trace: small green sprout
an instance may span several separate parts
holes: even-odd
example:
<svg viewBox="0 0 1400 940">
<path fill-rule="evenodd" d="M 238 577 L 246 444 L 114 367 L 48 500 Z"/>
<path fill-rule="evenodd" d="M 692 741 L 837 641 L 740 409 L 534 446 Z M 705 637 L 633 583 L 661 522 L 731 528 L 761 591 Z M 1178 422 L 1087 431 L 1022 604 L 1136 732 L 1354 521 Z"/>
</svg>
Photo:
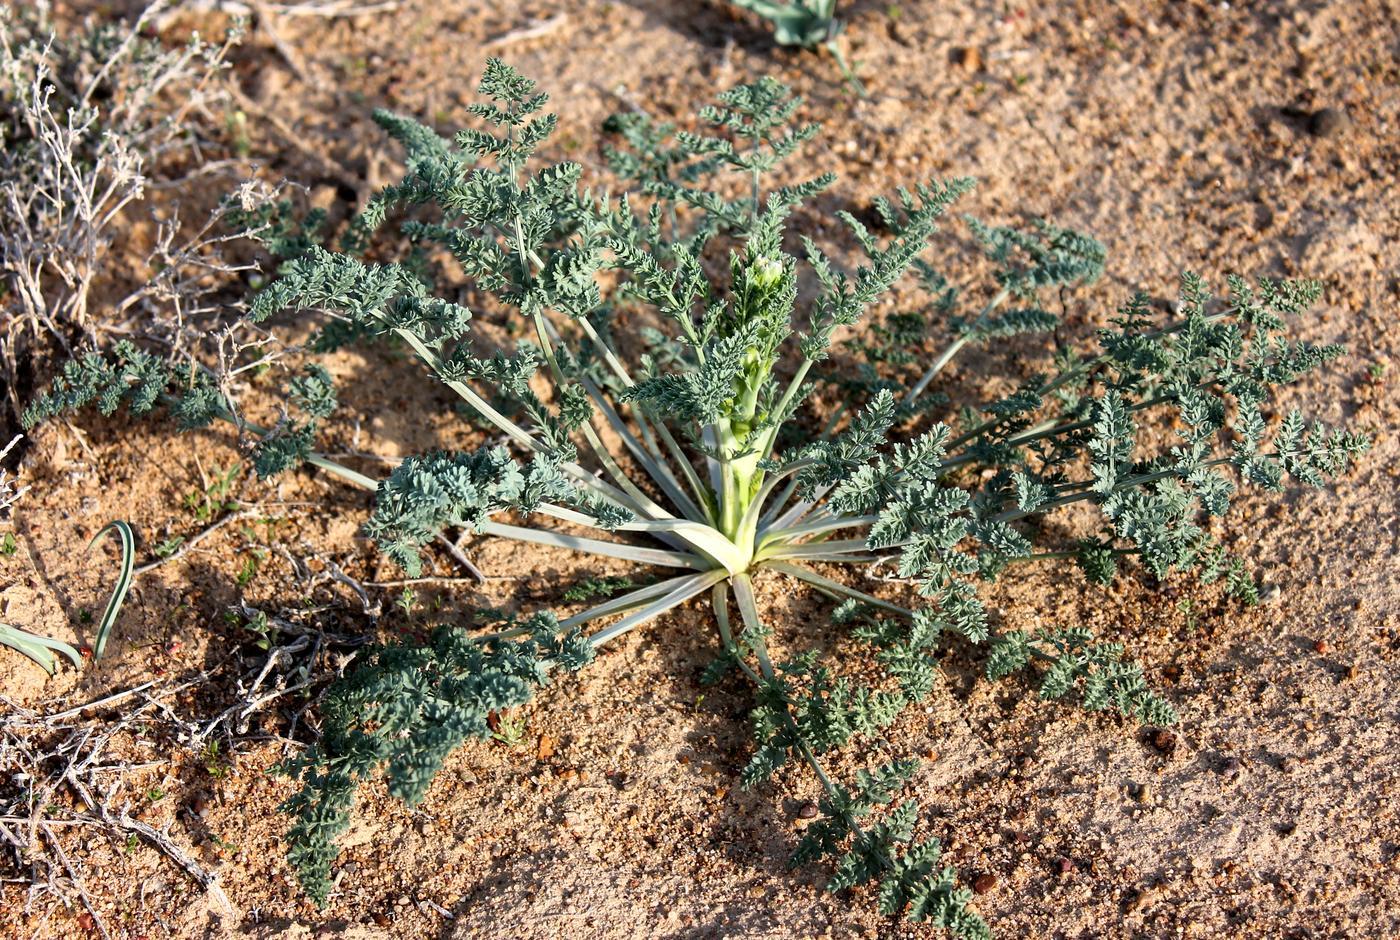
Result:
<svg viewBox="0 0 1400 940">
<path fill-rule="evenodd" d="M 413 613 L 419 602 L 419 594 L 410 587 L 405 586 L 395 601 L 395 605 L 401 610 L 407 619 L 413 620 Z"/>
<path fill-rule="evenodd" d="M 492 739 L 511 748 L 518 746 L 524 739 L 527 728 L 524 716 L 513 716 L 507 713 L 498 713 L 494 728 L 491 732 Z"/>
</svg>

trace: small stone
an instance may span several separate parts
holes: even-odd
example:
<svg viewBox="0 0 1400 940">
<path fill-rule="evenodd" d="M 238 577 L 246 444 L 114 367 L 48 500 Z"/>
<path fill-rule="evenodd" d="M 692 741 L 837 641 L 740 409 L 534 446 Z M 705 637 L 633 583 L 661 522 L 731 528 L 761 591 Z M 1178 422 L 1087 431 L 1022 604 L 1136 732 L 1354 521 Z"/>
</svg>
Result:
<svg viewBox="0 0 1400 940">
<path fill-rule="evenodd" d="M 806 802 L 798 810 L 798 818 L 808 820 L 816 818 L 819 811 L 817 804 L 810 802 Z"/>
<path fill-rule="evenodd" d="M 1156 902 L 1160 889 L 1153 887 L 1145 887 L 1137 889 L 1130 889 L 1130 892 L 1126 909 L 1128 913 L 1136 913 L 1145 911 Z"/>
<path fill-rule="evenodd" d="M 554 754 L 556 745 L 554 740 L 547 735 L 541 735 L 537 747 L 537 758 L 541 761 L 550 759 Z"/>
<path fill-rule="evenodd" d="M 1352 122 L 1350 117 L 1344 109 L 1339 108 L 1327 107 L 1314 112 L 1308 117 L 1307 126 L 1309 132 L 1315 136 L 1324 138 L 1336 136 L 1350 129 Z"/>
<path fill-rule="evenodd" d="M 983 873 L 976 877 L 972 883 L 972 888 L 975 894 L 980 895 L 984 895 L 991 891 L 997 884 L 997 880 L 996 876 L 990 873 Z"/>
<path fill-rule="evenodd" d="M 913 40 L 897 21 L 889 21 L 886 26 L 887 32 L 890 38 L 901 45 L 907 47 L 913 45 Z"/>
<path fill-rule="evenodd" d="M 1129 794 L 1135 802 L 1142 803 L 1148 803 L 1152 794 L 1150 785 L 1146 783 L 1130 783 L 1128 788 Z"/>
<path fill-rule="evenodd" d="M 1313 643 L 1313 648 L 1316 653 L 1320 655 L 1325 655 L 1328 651 L 1329 645 L 1326 639 L 1318 639 Z"/>
<path fill-rule="evenodd" d="M 406 907 L 411 903 L 411 899 L 405 895 L 401 895 L 395 902 L 398 907 Z"/>
<path fill-rule="evenodd" d="M 1074 870 L 1074 864 L 1069 858 L 1061 856 L 1057 858 L 1055 864 L 1058 874 L 1062 877 L 1072 874 Z"/>
<path fill-rule="evenodd" d="M 383 912 L 374 912 L 371 916 L 372 919 L 377 926 L 383 927 L 387 927 L 391 924 L 391 920 L 387 914 Z"/>
<path fill-rule="evenodd" d="M 1170 755 L 1175 752 L 1177 745 L 1177 736 L 1166 729 L 1157 729 L 1152 732 L 1150 739 L 1152 746 L 1165 755 Z"/>
<path fill-rule="evenodd" d="M 982 53 L 977 47 L 960 47 L 952 50 L 951 58 L 954 64 L 971 73 L 979 72 L 982 68 Z"/>
<path fill-rule="evenodd" d="M 1242 769 L 1242 764 L 1239 758 L 1233 755 L 1225 757 L 1219 767 L 1219 773 L 1229 779 L 1238 777 Z"/>
</svg>

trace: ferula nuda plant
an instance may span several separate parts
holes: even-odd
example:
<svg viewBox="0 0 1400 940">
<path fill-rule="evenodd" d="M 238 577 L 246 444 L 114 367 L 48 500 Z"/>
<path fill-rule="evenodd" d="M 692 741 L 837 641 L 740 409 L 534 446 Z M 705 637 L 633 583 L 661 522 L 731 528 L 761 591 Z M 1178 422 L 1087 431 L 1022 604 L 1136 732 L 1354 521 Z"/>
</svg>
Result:
<svg viewBox="0 0 1400 940">
<path fill-rule="evenodd" d="M 375 196 L 349 227 L 339 252 L 304 243 L 250 306 L 253 319 L 313 310 L 335 335 L 397 341 L 504 442 L 408 458 L 377 480 L 313 451 L 316 429 L 336 408 L 329 374 L 315 367 L 290 389 L 294 408 L 256 444 L 256 465 L 265 476 L 306 462 L 376 492 L 365 532 L 412 575 L 420 572 L 420 550 L 446 526 L 634 563 L 639 586 L 578 613 L 509 615 L 488 632 L 478 623 L 440 626 L 427 643 L 386 645 L 362 660 L 324 699 L 322 740 L 288 765 L 303 787 L 289 802 L 291 856 L 310 895 L 322 902 L 359 782 L 383 772 L 393 795 L 418 802 L 446 757 L 467 739 L 488 737 L 490 715 L 526 701 L 554 672 L 580 669 L 612 641 L 693 600 L 712 604 L 717 660 L 710 677 L 736 672 L 752 684 L 754 749 L 741 781 L 755 786 L 786 764 L 809 769 L 823 789 L 819 819 L 806 828 L 793 860 L 832 864 L 832 890 L 875 882 L 880 907 L 973 938 L 989 933 L 903 793 L 917 770 L 908 760 L 879 761 L 848 784 L 827 775 L 822 755 L 853 740 L 878 749 L 884 729 L 936 687 L 938 649 L 953 635 L 990 646 L 986 669 L 991 678 L 1034 669 L 1042 694 L 1159 725 L 1175 716 L 1117 644 L 1096 641 L 1084 628 L 993 634 L 976 585 L 1019 563 L 1077 564 L 1090 581 L 1105 583 L 1132 560 L 1157 577 L 1191 569 L 1249 598 L 1254 582 L 1202 524 L 1228 510 L 1240 481 L 1277 491 L 1290 479 L 1317 486 L 1366 448 L 1362 436 L 1265 414 L 1272 390 L 1338 355 L 1341 349 L 1285 340 L 1285 322 L 1318 299 L 1316 283 L 1231 279 L 1223 299 L 1188 274 L 1175 312 L 1155 312 L 1144 295 L 1129 299 L 1088 347 L 1065 345 L 1048 368 L 997 400 L 955 411 L 939 377 L 962 350 L 1057 326 L 1042 297 L 1097 279 L 1105 257 L 1098 241 L 1044 222 L 1025 230 L 966 221 L 993 279 L 959 288 L 927 258 L 935 229 L 971 181 L 922 182 L 876 203 L 879 232 L 842 211 L 850 259 L 787 230 L 794 211 L 833 184 L 832 175 L 772 187 L 771 172 L 819 131 L 794 119 L 801 103 L 770 78 L 725 91 L 690 132 L 628 114 L 609 123 L 626 144 L 608 153 L 622 196 L 582 190 L 580 165 L 542 162 L 538 151 L 557 123 L 532 83 L 494 59 L 482 78 L 476 125 L 450 141 L 409 119 L 381 112 L 377 121 L 406 148 L 407 175 Z M 128 347 L 75 362 L 30 412 L 34 420 L 89 401 L 144 410 L 164 399 L 186 427 L 235 416 L 235 405 L 196 367 L 172 368 Z M 826 655 L 791 625 L 763 618 L 753 579 L 763 568 L 838 601 L 831 618 L 863 657 Z M 921 283 L 924 307 L 861 325 L 867 310 L 909 274 Z M 402 237 L 455 263 L 435 271 L 422 250 L 403 263 L 367 260 L 403 240 L 375 235 L 398 212 Z M 1096 522 L 1059 544 L 1036 521 L 1068 506 L 1089 507 Z M 511 349 L 478 347 L 474 313 L 512 319 L 521 338 Z M 844 405 L 815 422 L 806 407 L 819 389 L 837 387 Z M 857 586 L 872 573 L 904 587 L 877 596 Z M 831 371 L 834 340 L 841 359 L 865 359 L 855 370 Z M 779 630 L 782 648 L 808 651 L 774 658 L 768 643 Z M 940 354 L 917 354 L 931 336 L 948 342 Z"/>
</svg>

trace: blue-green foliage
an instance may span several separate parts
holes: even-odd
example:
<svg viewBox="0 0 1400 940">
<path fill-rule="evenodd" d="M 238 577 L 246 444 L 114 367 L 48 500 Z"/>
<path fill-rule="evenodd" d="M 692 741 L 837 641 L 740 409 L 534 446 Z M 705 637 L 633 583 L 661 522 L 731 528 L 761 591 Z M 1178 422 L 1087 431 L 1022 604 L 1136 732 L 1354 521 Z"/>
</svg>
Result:
<svg viewBox="0 0 1400 940">
<path fill-rule="evenodd" d="M 745 786 L 757 785 L 790 760 L 820 755 L 858 739 L 873 740 L 909 706 L 925 699 L 937 682 L 938 668 L 934 653 L 946 622 L 926 608 L 909 621 L 871 616 L 871 609 L 850 601 L 833 613 L 834 620 L 855 624 L 851 635 L 875 650 L 874 660 L 887 680 L 870 686 L 836 674 L 820 663 L 815 649 L 780 666 L 773 678 L 761 682 L 751 722 L 758 746 L 740 777 Z M 838 892 L 869 882 L 878 881 L 881 912 L 944 927 L 958 937 L 983 938 L 991 936 L 983 920 L 967 908 L 972 892 L 958 888 L 955 870 L 937 865 L 941 849 L 937 840 L 913 841 L 918 806 L 910 799 L 871 826 L 860 824 L 876 805 L 888 803 L 918 769 L 912 760 L 858 774 L 854 791 L 833 782 L 819 804 L 823 818 L 809 826 L 790 861 L 795 867 L 829 857 L 837 863 L 827 888 Z"/>
<path fill-rule="evenodd" d="M 490 737 L 490 715 L 526 703 L 557 667 L 574 672 L 592 659 L 593 649 L 576 631 L 561 631 L 552 615 L 545 611 L 520 624 L 503 624 L 524 634 L 526 638 L 481 645 L 460 628 L 440 626 L 426 645 L 403 643 L 375 648 L 364 654 L 355 668 L 332 687 L 320 705 L 324 728 L 320 743 L 283 764 L 283 771 L 299 780 L 303 788 L 282 806 L 296 817 L 289 834 L 291 860 L 306 891 L 321 904 L 331 889 L 330 868 L 339 851 L 334 840 L 348 829 L 355 796 L 360 784 L 382 771 L 390 794 L 412 806 L 420 802 L 446 757 L 468 739 Z"/>
<path fill-rule="evenodd" d="M 930 923 L 966 940 L 985 940 L 992 935 L 984 921 L 968 908 L 973 892 L 957 886 L 956 871 L 951 867 L 939 867 L 942 846 L 936 838 L 915 842 L 918 807 L 911 799 L 886 812 L 872 825 L 860 825 L 878 807 L 889 804 L 917 772 L 918 762 L 906 761 L 859 772 L 853 790 L 838 783 L 818 802 L 822 817 L 807 827 L 790 863 L 795 866 L 829 857 L 836 860 L 835 872 L 828 884 L 829 890 L 840 891 L 871 881 L 878 881 L 880 910 L 889 916 L 903 912 L 909 920 Z"/>
<path fill-rule="evenodd" d="M 890 289 L 919 259 L 943 216 L 956 200 L 974 187 L 974 181 L 969 178 L 955 178 L 945 182 L 920 183 L 912 189 L 900 189 L 898 208 L 888 202 L 882 202 L 892 236 L 883 244 L 862 222 L 846 210 L 837 213 L 854 235 L 868 259 L 852 274 L 839 270 L 811 239 L 804 237 L 805 252 L 822 289 L 811 308 L 809 331 L 802 344 L 803 352 L 813 358 L 823 358 L 837 327 L 855 324 L 875 299 Z"/>
<path fill-rule="evenodd" d="M 432 453 L 403 460 L 379 486 L 373 514 L 364 529 L 388 556 L 401 564 L 414 578 L 421 573 L 420 548 L 448 525 L 463 526 L 479 532 L 493 514 L 510 509 L 528 514 L 543 501 L 568 501 L 574 491 L 555 465 L 546 460 L 536 460 L 523 467 L 501 446 L 470 453 Z"/>
<path fill-rule="evenodd" d="M 34 399 L 22 414 L 22 422 L 27 429 L 55 417 L 93 405 L 104 415 L 111 415 L 124 403 L 133 415 L 147 414 L 159 402 L 166 402 L 182 429 L 204 428 L 223 412 L 223 402 L 209 375 L 193 367 L 176 367 L 126 341 L 119 341 L 106 353 L 95 351 L 67 361 L 48 389 Z"/>
<path fill-rule="evenodd" d="M 1122 660 L 1124 650 L 1121 644 L 1094 642 L 1091 632 L 1082 627 L 1055 631 L 1012 631 L 998 637 L 989 651 L 986 668 L 988 679 L 999 679 L 1026 668 L 1036 659 L 1046 663 L 1039 687 L 1040 694 L 1047 699 L 1061 699 L 1077 687 L 1085 707 L 1093 712 L 1110 709 L 1151 725 L 1170 725 L 1177 721 L 1176 711 L 1167 702 L 1148 687 L 1139 665 Z"/>
</svg>

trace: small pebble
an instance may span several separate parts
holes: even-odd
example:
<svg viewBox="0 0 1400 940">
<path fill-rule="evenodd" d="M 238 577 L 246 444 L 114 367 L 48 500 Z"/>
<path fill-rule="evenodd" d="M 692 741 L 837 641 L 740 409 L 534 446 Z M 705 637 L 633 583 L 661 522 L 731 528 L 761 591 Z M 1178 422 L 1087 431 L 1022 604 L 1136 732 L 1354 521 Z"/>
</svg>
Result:
<svg viewBox="0 0 1400 940">
<path fill-rule="evenodd" d="M 1177 736 L 1171 732 L 1165 729 L 1157 729 L 1151 733 L 1150 739 L 1152 746 L 1165 755 L 1171 755 L 1176 750 L 1177 744 Z"/>
<path fill-rule="evenodd" d="M 407 907 L 411 902 L 410 898 L 405 895 L 401 895 L 395 902 L 398 907 Z"/>
<path fill-rule="evenodd" d="M 972 883 L 972 888 L 975 894 L 979 895 L 983 895 L 989 892 L 996 886 L 997 882 L 996 876 L 990 873 L 984 873 L 976 877 Z"/>
<path fill-rule="evenodd" d="M 1136 889 L 1130 889 L 1128 896 L 1128 901 L 1126 909 L 1128 913 L 1137 913 L 1149 909 L 1156 901 L 1160 890 L 1154 887 L 1144 887 Z"/>
<path fill-rule="evenodd" d="M 1240 775 L 1242 768 L 1242 764 L 1238 757 L 1232 755 L 1225 758 L 1221 763 L 1218 771 L 1224 776 L 1232 779 Z"/>
<path fill-rule="evenodd" d="M 1129 786 L 1129 793 L 1133 800 L 1139 803 L 1147 803 L 1151 797 L 1151 788 L 1149 784 L 1143 783 L 1131 783 Z"/>
<path fill-rule="evenodd" d="M 1059 875 L 1063 877 L 1071 874 L 1074 870 L 1074 864 L 1069 858 L 1061 856 L 1057 858 L 1055 864 Z"/>
<path fill-rule="evenodd" d="M 382 927 L 388 927 L 391 923 L 391 919 L 383 912 L 374 912 L 371 916 L 376 925 Z"/>
<path fill-rule="evenodd" d="M 1314 651 L 1320 655 L 1324 655 L 1328 652 L 1329 646 L 1328 642 L 1324 639 L 1317 639 L 1313 645 Z"/>
<path fill-rule="evenodd" d="M 816 818 L 819 811 L 818 805 L 812 802 L 806 802 L 798 809 L 798 818 L 808 820 Z"/>
<path fill-rule="evenodd" d="M 954 63 L 969 72 L 979 72 L 982 68 L 982 56 L 980 50 L 975 47 L 961 47 L 952 50 L 952 59 Z"/>
<path fill-rule="evenodd" d="M 1336 136 L 1348 130 L 1352 123 L 1351 119 L 1344 109 L 1328 107 L 1319 110 L 1311 114 L 1308 119 L 1308 131 L 1315 136 L 1324 138 Z"/>
</svg>

